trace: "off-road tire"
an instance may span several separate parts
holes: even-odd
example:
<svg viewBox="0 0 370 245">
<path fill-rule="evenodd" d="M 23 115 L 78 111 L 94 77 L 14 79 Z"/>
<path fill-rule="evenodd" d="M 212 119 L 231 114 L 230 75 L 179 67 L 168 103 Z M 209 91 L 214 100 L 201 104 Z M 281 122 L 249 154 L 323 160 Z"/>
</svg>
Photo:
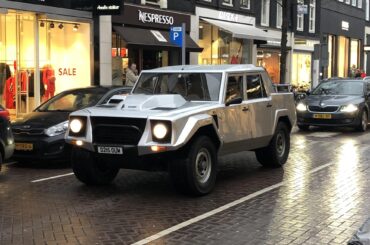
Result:
<svg viewBox="0 0 370 245">
<path fill-rule="evenodd" d="M 111 183 L 117 175 L 119 171 L 119 167 L 113 165 L 105 162 L 96 157 L 95 158 L 95 153 L 82 149 L 76 147 L 72 148 L 71 158 L 72 168 L 75 175 L 77 179 L 84 183 L 88 185 L 106 185 Z"/>
<path fill-rule="evenodd" d="M 368 124 L 368 114 L 366 110 L 363 110 L 360 114 L 360 119 L 359 117 L 360 122 L 358 126 L 355 129 L 357 130 L 355 131 L 364 132 L 367 130 Z"/>
<path fill-rule="evenodd" d="M 255 150 L 255 154 L 257 159 L 263 166 L 268 167 L 280 167 L 285 164 L 288 158 L 290 149 L 290 132 L 287 126 L 284 122 L 279 122 L 277 126 L 273 137 L 267 147 Z M 284 144 L 284 146 L 281 145 Z"/>
<path fill-rule="evenodd" d="M 208 136 L 199 136 L 193 140 L 180 152 L 176 152 L 176 157 L 174 156 L 169 165 L 169 170 L 172 181 L 177 191 L 186 194 L 198 196 L 206 195 L 212 191 L 215 185 L 217 170 L 217 151 L 215 145 Z M 175 158 L 179 156 L 179 160 Z"/>
</svg>

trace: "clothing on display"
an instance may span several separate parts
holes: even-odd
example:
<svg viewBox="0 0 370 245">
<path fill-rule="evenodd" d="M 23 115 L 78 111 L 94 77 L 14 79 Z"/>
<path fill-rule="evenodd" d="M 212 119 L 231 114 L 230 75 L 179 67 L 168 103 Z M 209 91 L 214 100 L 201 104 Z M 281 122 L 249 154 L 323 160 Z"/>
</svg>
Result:
<svg viewBox="0 0 370 245">
<path fill-rule="evenodd" d="M 54 70 L 51 65 L 46 65 L 42 70 L 42 79 L 45 90 L 43 97 L 44 100 L 47 100 L 54 96 L 55 92 L 55 80 L 56 82 L 55 74 Z"/>
<path fill-rule="evenodd" d="M 6 80 L 6 82 L 4 90 L 3 98 L 5 102 L 5 105 L 7 109 L 15 109 L 15 101 L 16 89 L 16 85 L 15 76 L 14 78 L 13 76 Z"/>
</svg>

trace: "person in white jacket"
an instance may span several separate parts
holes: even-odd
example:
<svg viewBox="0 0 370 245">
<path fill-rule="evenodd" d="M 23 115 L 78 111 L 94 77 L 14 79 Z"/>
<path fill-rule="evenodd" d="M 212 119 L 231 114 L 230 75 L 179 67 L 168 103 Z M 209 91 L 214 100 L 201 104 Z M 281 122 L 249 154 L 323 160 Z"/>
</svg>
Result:
<svg viewBox="0 0 370 245">
<path fill-rule="evenodd" d="M 134 86 L 138 78 L 138 72 L 136 68 L 136 64 L 134 63 L 133 63 L 127 68 L 126 75 L 126 81 L 125 85 L 128 86 Z"/>
</svg>

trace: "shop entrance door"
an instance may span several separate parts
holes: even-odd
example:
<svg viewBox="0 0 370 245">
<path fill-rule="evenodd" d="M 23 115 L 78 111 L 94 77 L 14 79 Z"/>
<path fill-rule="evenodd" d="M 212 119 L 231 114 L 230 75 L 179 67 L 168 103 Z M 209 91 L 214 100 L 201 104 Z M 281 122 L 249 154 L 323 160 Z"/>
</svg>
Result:
<svg viewBox="0 0 370 245">
<path fill-rule="evenodd" d="M 13 118 L 26 113 L 33 109 L 33 105 L 30 100 L 30 96 L 33 92 L 32 87 L 34 77 L 35 65 L 35 26 L 36 16 L 30 13 L 18 12 L 9 10 L 6 14 L 0 14 L 0 82 L 1 102 L 9 111 Z"/>
<path fill-rule="evenodd" d="M 168 66 L 168 53 L 167 51 L 149 50 L 145 50 L 144 48 L 143 52 L 142 65 L 143 70 L 145 70 L 157 68 L 165 66 Z"/>
</svg>

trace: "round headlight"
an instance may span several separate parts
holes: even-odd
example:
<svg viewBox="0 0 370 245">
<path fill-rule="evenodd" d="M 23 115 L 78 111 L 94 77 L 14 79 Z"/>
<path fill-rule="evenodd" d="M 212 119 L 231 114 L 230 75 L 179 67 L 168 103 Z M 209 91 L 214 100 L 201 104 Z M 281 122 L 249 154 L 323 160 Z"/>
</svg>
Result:
<svg viewBox="0 0 370 245">
<path fill-rule="evenodd" d="M 78 119 L 73 119 L 70 123 L 70 128 L 73 133 L 79 133 L 83 127 L 83 126 L 82 122 Z"/>
<path fill-rule="evenodd" d="M 164 139 L 166 136 L 168 132 L 168 130 L 167 128 L 164 124 L 160 123 L 159 123 L 154 126 L 153 131 L 154 136 L 158 139 Z"/>
<path fill-rule="evenodd" d="M 301 103 L 299 103 L 296 108 L 297 110 L 302 112 L 307 110 L 307 106 L 305 104 Z"/>
</svg>

